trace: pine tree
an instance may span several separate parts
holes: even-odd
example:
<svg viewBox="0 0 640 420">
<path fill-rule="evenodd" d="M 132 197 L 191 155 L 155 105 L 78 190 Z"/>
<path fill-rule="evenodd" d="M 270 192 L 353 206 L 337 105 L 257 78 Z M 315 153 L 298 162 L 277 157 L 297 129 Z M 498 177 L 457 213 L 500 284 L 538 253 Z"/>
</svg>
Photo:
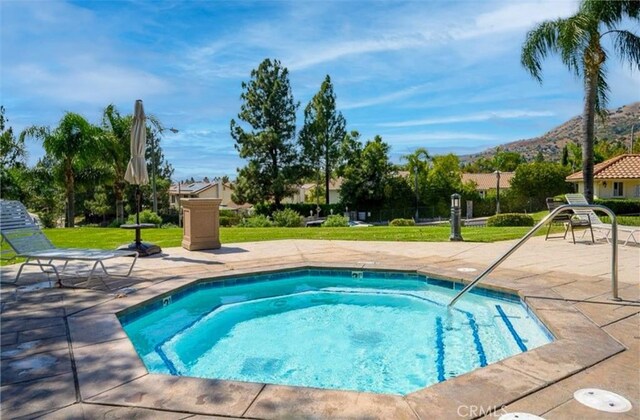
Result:
<svg viewBox="0 0 640 420">
<path fill-rule="evenodd" d="M 300 104 L 294 102 L 287 71 L 278 60 L 265 59 L 258 67 L 251 72 L 251 81 L 242 83 L 243 91 L 241 95 L 242 103 L 238 119 L 245 122 L 250 128 L 246 130 L 233 119 L 230 124 L 231 134 L 240 157 L 248 161 L 246 166 L 239 169 L 234 197 L 234 201 L 239 203 L 250 202 L 255 203 L 273 200 L 278 207 L 283 198 L 293 193 L 293 185 L 297 182 L 300 175 L 300 168 L 298 152 L 294 140 L 296 132 L 296 110 Z"/>
<path fill-rule="evenodd" d="M 346 122 L 342 114 L 336 111 L 336 98 L 330 78 L 328 74 L 320 87 L 319 92 L 314 96 L 305 109 L 305 121 L 299 137 L 299 141 L 302 148 L 306 164 L 310 171 L 316 173 L 319 180 L 322 172 L 324 176 L 325 203 L 329 203 L 329 187 L 333 170 L 341 159 L 341 146 L 346 134 Z"/>
</svg>

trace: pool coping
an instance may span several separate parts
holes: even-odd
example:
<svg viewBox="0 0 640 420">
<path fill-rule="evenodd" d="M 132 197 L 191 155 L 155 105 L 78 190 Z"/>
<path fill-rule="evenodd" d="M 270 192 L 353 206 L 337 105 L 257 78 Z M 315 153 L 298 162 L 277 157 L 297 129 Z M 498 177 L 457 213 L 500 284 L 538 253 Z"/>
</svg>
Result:
<svg viewBox="0 0 640 420">
<path fill-rule="evenodd" d="M 184 274 L 76 313 L 68 316 L 73 356 L 78 378 L 81 400 L 94 403 L 168 410 L 196 414 L 259 418 L 306 417 L 365 417 L 424 418 L 464 416 L 461 407 L 479 407 L 486 413 L 499 410 L 506 405 L 596 364 L 627 349 L 585 316 L 569 302 L 563 299 L 547 285 L 525 280 L 535 276 L 523 272 L 517 273 L 523 281 L 516 282 L 490 277 L 482 284 L 483 288 L 518 295 L 556 338 L 553 342 L 404 396 L 243 382 L 181 377 L 149 373 L 122 328 L 116 314 L 147 302 L 205 278 L 222 279 L 244 275 L 300 269 L 337 269 L 411 272 L 463 284 L 469 282 L 476 273 L 459 271 L 453 267 L 364 264 L 335 264 L 304 262 L 265 268 L 258 267 L 214 273 Z"/>
</svg>

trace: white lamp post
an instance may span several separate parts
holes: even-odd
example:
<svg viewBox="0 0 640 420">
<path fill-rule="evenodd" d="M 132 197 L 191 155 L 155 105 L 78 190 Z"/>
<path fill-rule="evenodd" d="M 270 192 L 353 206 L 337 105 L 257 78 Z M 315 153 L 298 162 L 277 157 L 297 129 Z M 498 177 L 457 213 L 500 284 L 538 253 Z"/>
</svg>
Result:
<svg viewBox="0 0 640 420">
<path fill-rule="evenodd" d="M 496 175 L 496 183 L 497 181 L 496 188 L 496 214 L 500 214 L 500 178 L 501 172 L 497 170 L 494 172 Z"/>
</svg>

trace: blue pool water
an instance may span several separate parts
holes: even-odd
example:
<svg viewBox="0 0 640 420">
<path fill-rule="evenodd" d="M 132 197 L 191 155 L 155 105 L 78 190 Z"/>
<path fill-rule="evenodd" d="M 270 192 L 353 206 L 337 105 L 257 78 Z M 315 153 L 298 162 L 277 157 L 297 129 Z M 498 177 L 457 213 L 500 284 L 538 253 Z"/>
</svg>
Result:
<svg viewBox="0 0 640 420">
<path fill-rule="evenodd" d="M 355 273 L 351 271 L 308 269 L 213 282 L 202 282 L 131 312 L 119 316 L 124 328 L 150 372 L 186 376 L 394 394 L 403 395 L 552 341 L 552 336 L 515 296 L 478 289 L 467 295 L 451 310 L 445 306 L 460 288 L 452 283 L 413 274 L 374 272 Z"/>
</svg>

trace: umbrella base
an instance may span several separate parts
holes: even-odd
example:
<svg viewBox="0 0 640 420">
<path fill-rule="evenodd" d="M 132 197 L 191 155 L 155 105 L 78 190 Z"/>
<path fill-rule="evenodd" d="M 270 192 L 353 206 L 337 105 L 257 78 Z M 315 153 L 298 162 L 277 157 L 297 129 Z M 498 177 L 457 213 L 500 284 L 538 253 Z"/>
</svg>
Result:
<svg viewBox="0 0 640 420">
<path fill-rule="evenodd" d="M 163 252 L 160 247 L 154 244 L 142 242 L 137 243 L 133 241 L 132 243 L 123 245 L 117 248 L 119 250 L 136 251 L 139 253 L 139 257 L 144 257 L 156 254 Z"/>
</svg>

